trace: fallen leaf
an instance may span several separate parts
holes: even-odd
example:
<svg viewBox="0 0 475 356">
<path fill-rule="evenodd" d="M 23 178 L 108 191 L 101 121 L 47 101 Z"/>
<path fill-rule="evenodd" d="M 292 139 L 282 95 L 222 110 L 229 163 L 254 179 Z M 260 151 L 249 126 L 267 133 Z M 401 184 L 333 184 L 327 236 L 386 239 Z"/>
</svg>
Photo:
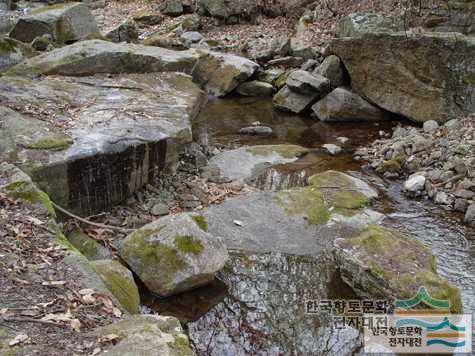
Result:
<svg viewBox="0 0 475 356">
<path fill-rule="evenodd" d="M 95 348 L 92 353 L 91 356 L 94 356 L 100 353 L 101 351 L 101 349 L 99 348 Z"/>
<path fill-rule="evenodd" d="M 73 330 L 74 330 L 78 332 L 82 331 L 80 330 L 81 326 L 81 322 L 77 319 L 73 319 L 70 324 Z"/>
<path fill-rule="evenodd" d="M 113 307 L 112 311 L 114 316 L 118 317 L 118 318 L 122 316 L 122 312 L 118 309 L 119 308 Z"/>
<path fill-rule="evenodd" d="M 47 286 L 61 286 L 66 284 L 66 281 L 46 281 L 42 283 L 42 285 Z"/>
<path fill-rule="evenodd" d="M 30 338 L 25 334 L 18 334 L 14 339 L 9 342 L 9 346 L 14 346 L 23 343 L 27 342 Z"/>
<path fill-rule="evenodd" d="M 99 337 L 98 342 L 103 343 L 108 343 L 112 342 L 114 343 L 120 339 L 120 336 L 115 334 L 110 334 Z"/>
<path fill-rule="evenodd" d="M 79 289 L 79 294 L 82 295 L 91 295 L 95 293 L 96 292 L 92 289 L 81 289 L 80 291 Z"/>
<path fill-rule="evenodd" d="M 90 294 L 87 294 L 82 296 L 82 300 L 84 304 L 94 304 L 96 302 L 96 298 Z"/>
</svg>

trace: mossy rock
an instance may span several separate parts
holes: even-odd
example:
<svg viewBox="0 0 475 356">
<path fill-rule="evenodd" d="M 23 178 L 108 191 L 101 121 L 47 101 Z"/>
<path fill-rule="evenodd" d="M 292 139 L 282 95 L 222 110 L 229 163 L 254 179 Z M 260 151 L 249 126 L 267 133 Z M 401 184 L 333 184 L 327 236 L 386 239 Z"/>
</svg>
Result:
<svg viewBox="0 0 475 356">
<path fill-rule="evenodd" d="M 120 253 L 124 260 L 150 290 L 162 296 L 167 296 L 179 293 L 208 283 L 214 278 L 214 274 L 223 268 L 228 256 L 226 247 L 220 238 L 214 237 L 207 232 L 207 223 L 203 216 L 183 213 L 164 217 L 136 231 L 127 237 L 122 245 Z"/>
<path fill-rule="evenodd" d="M 404 299 L 412 298 L 419 291 L 420 287 L 425 287 L 431 296 L 437 299 L 450 299 L 452 313 L 458 313 L 462 312 L 462 307 L 459 290 L 444 279 L 437 275 L 435 258 L 427 247 L 413 238 L 399 232 L 368 224 L 357 237 L 336 240 L 336 255 L 343 278 L 361 297 Z"/>
<path fill-rule="evenodd" d="M 103 336 L 113 334 L 120 336 L 119 342 L 107 351 L 108 355 L 116 356 L 129 355 L 159 355 L 182 356 L 192 356 L 193 353 L 190 347 L 188 339 L 183 330 L 178 319 L 169 316 L 147 315 L 136 315 L 112 324 L 94 330 L 93 336 Z"/>
<path fill-rule="evenodd" d="M 377 166 L 376 171 L 379 173 L 387 173 L 385 172 L 394 173 L 398 173 L 402 172 L 403 168 L 404 160 L 402 157 L 397 157 L 392 159 L 383 161 Z"/>
<path fill-rule="evenodd" d="M 99 243 L 84 233 L 80 229 L 76 229 L 69 234 L 67 238 L 70 243 L 81 252 L 84 256 L 90 260 L 99 260 L 106 259 L 111 257 L 110 251 Z"/>
<path fill-rule="evenodd" d="M 35 142 L 26 145 L 25 147 L 29 149 L 42 150 L 62 150 L 67 148 L 73 143 L 72 139 L 64 137 L 54 136 L 56 137 L 45 137 L 40 139 Z"/>
<path fill-rule="evenodd" d="M 111 260 L 99 260 L 92 262 L 92 265 L 96 271 L 100 276 L 111 293 L 114 295 L 125 310 L 132 314 L 138 314 L 139 312 L 140 298 L 137 286 L 135 283 L 133 275 L 127 268 L 117 261 Z"/>
</svg>

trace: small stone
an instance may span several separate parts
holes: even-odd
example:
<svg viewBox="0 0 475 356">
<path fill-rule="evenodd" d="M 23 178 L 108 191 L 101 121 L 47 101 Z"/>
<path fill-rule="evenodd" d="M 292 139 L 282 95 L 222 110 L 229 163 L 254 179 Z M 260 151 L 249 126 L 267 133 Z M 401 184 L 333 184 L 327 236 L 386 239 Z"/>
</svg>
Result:
<svg viewBox="0 0 475 356">
<path fill-rule="evenodd" d="M 172 16 L 178 16 L 182 14 L 184 10 L 183 6 L 180 0 L 167 0 L 160 6 L 160 11 L 164 14 Z"/>
<path fill-rule="evenodd" d="M 424 189 L 426 180 L 425 176 L 418 174 L 414 174 L 409 177 L 404 184 L 404 189 L 409 192 L 414 193 L 418 192 Z"/>
<path fill-rule="evenodd" d="M 335 155 L 339 154 L 342 150 L 342 148 L 340 146 L 332 144 L 324 144 L 322 147 L 328 151 L 331 155 Z"/>
<path fill-rule="evenodd" d="M 263 126 L 253 126 L 249 127 L 245 127 L 239 130 L 239 134 L 248 135 L 264 136 L 268 136 L 272 134 L 273 130 L 269 127 Z"/>
<path fill-rule="evenodd" d="M 208 178 L 208 182 L 218 184 L 222 184 L 229 183 L 232 181 L 231 179 L 227 177 L 217 176 L 213 176 Z"/>
<path fill-rule="evenodd" d="M 153 206 L 150 210 L 151 215 L 160 216 L 168 215 L 169 213 L 169 209 L 167 205 L 160 203 L 154 205 Z"/>
<path fill-rule="evenodd" d="M 342 144 L 344 145 L 345 144 L 349 142 L 349 138 L 345 137 L 337 137 L 337 141 Z"/>
<path fill-rule="evenodd" d="M 44 34 L 44 35 L 36 37 L 32 42 L 31 44 L 34 49 L 38 51 L 43 51 L 47 50 L 49 46 L 53 43 L 53 37 L 49 34 Z"/>
<path fill-rule="evenodd" d="M 467 200 L 466 199 L 458 198 L 455 201 L 454 205 L 454 209 L 455 211 L 465 213 L 469 205 Z"/>
<path fill-rule="evenodd" d="M 243 226 L 243 222 L 239 220 L 233 220 L 233 223 L 237 226 L 241 227 Z"/>
<path fill-rule="evenodd" d="M 467 209 L 464 219 L 464 222 L 470 225 L 475 225 L 475 204 L 471 204 Z"/>
<path fill-rule="evenodd" d="M 460 198 L 468 199 L 473 199 L 471 198 L 475 197 L 475 192 L 473 192 L 469 190 L 462 189 L 457 191 L 453 194 L 457 197 Z"/>
<path fill-rule="evenodd" d="M 203 37 L 199 32 L 195 31 L 187 31 L 189 32 L 185 32 L 179 37 L 187 43 L 189 44 L 196 43 L 200 42 L 203 38 Z"/>
<path fill-rule="evenodd" d="M 435 202 L 438 204 L 449 205 L 450 203 L 449 197 L 447 193 L 443 192 L 438 192 L 435 197 Z"/>
<path fill-rule="evenodd" d="M 423 127 L 424 132 L 429 133 L 430 133 L 437 130 L 439 128 L 439 124 L 434 120 L 431 120 L 424 122 Z"/>
<path fill-rule="evenodd" d="M 313 59 L 308 59 L 301 67 L 301 69 L 305 71 L 311 71 L 318 65 L 318 61 L 317 61 Z"/>
<path fill-rule="evenodd" d="M 456 131 L 460 129 L 461 129 L 462 125 L 460 121 L 456 119 L 449 120 L 451 121 L 446 122 L 444 126 L 450 131 Z"/>
</svg>

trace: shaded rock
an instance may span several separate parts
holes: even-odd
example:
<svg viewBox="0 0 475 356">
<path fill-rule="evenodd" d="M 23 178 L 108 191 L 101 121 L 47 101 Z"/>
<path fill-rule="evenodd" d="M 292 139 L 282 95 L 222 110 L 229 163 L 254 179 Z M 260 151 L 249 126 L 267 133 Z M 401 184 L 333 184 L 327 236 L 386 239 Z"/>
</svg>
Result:
<svg viewBox="0 0 475 356">
<path fill-rule="evenodd" d="M 151 12 L 144 10 L 134 15 L 133 18 L 134 21 L 140 24 L 151 26 L 157 25 L 163 22 L 164 19 L 163 16 L 157 13 Z"/>
<path fill-rule="evenodd" d="M 424 27 L 430 31 L 453 32 L 458 32 L 469 35 L 475 33 L 475 19 L 474 15 L 475 11 L 475 5 L 469 1 L 458 1 L 451 0 L 447 1 L 435 1 L 429 14 L 424 18 Z"/>
<path fill-rule="evenodd" d="M 336 33 L 337 37 L 358 37 L 368 33 L 387 32 L 396 31 L 397 29 L 392 20 L 380 15 L 372 13 L 353 13 L 341 20 L 337 27 Z"/>
<path fill-rule="evenodd" d="M 188 339 L 183 330 L 178 319 L 169 316 L 147 315 L 137 315 L 97 329 L 93 331 L 93 336 L 102 337 L 113 334 L 120 337 L 119 342 L 115 345 L 108 349 L 107 354 L 112 356 L 135 355 L 148 355 L 179 356 L 192 356 L 193 353 L 190 347 Z"/>
<path fill-rule="evenodd" d="M 340 146 L 333 144 L 325 144 L 321 146 L 326 150 L 326 151 L 332 155 L 336 155 L 340 153 L 341 153 L 342 149 Z"/>
<path fill-rule="evenodd" d="M 168 215 L 169 213 L 169 209 L 167 205 L 165 204 L 157 203 L 159 204 L 155 204 L 150 210 L 151 215 L 160 216 Z"/>
<path fill-rule="evenodd" d="M 293 112 L 298 114 L 308 110 L 311 106 L 316 101 L 321 97 L 320 93 L 316 92 L 309 94 L 302 94 L 292 91 L 288 86 L 284 86 L 273 98 L 273 103 L 276 108 L 281 110 Z"/>
<path fill-rule="evenodd" d="M 303 70 L 296 70 L 291 72 L 287 79 L 286 83 L 289 88 L 293 91 L 302 94 L 316 94 L 322 97 L 326 95 L 330 90 L 330 84 L 329 80 L 319 75 L 314 75 L 310 73 Z"/>
<path fill-rule="evenodd" d="M 245 81 L 254 74 L 254 72 L 258 69 L 259 65 L 245 58 L 229 54 L 223 54 L 215 52 L 203 51 L 199 60 L 193 71 L 193 76 L 197 82 L 202 84 L 209 93 L 216 96 L 223 96 L 229 93 L 233 90 L 240 84 Z"/>
<path fill-rule="evenodd" d="M 388 34 L 366 34 L 359 38 L 346 38 L 333 40 L 329 50 L 341 58 L 350 75 L 353 90 L 385 110 L 405 116 L 417 122 L 432 120 L 444 122 L 475 110 L 475 49 L 475 39 L 456 34 L 428 33 L 416 36 L 400 33 Z"/>
<path fill-rule="evenodd" d="M 179 0 L 166 0 L 161 4 L 160 9 L 161 12 L 167 15 L 174 16 L 178 16 L 182 14 L 184 10 L 183 7 L 182 2 Z"/>
<path fill-rule="evenodd" d="M 475 204 L 470 204 L 472 205 L 469 205 L 466 211 L 465 217 L 464 218 L 464 222 L 467 224 L 471 225 L 475 225 Z"/>
<path fill-rule="evenodd" d="M 100 276 L 109 290 L 116 298 L 125 310 L 132 314 L 139 314 L 140 298 L 138 289 L 131 271 L 130 271 L 118 261 L 112 260 L 98 260 L 91 263 L 93 268 Z"/>
<path fill-rule="evenodd" d="M 358 95 L 353 93 L 346 89 L 342 88 L 337 88 L 329 94 L 312 106 L 312 110 L 321 121 L 378 121 L 388 119 L 389 117 L 388 113 L 372 105 Z"/>
<path fill-rule="evenodd" d="M 53 5 L 37 9 L 20 18 L 10 33 L 10 37 L 23 42 L 31 42 L 37 37 L 46 34 L 51 35 L 57 43 L 63 44 L 84 39 L 99 35 L 99 30 L 94 18 L 87 5 L 80 3 L 67 3 Z"/>
<path fill-rule="evenodd" d="M 177 26 L 178 27 L 184 32 L 189 31 L 197 31 L 201 29 L 202 25 L 200 16 L 197 14 L 192 14 L 190 15 L 186 15 L 182 17 L 182 19 Z"/>
<path fill-rule="evenodd" d="M 176 52 L 161 48 L 131 44 L 115 43 L 99 40 L 89 40 L 76 43 L 32 58 L 24 63 L 18 65 L 11 69 L 12 73 L 24 74 L 30 72 L 37 74 L 53 75 L 57 74 L 75 76 L 93 75 L 99 73 L 136 73 L 153 72 L 176 71 L 191 72 L 199 56 L 195 50 Z"/>
<path fill-rule="evenodd" d="M 285 73 L 286 72 L 282 69 L 276 68 L 272 68 L 270 69 L 266 69 L 268 70 L 258 72 L 256 78 L 259 81 L 264 82 L 269 84 L 274 85 L 276 81 L 281 75 Z"/>
<path fill-rule="evenodd" d="M 272 85 L 268 83 L 255 80 L 249 82 L 245 82 L 241 84 L 236 88 L 236 92 L 241 95 L 246 96 L 273 96 L 274 89 Z"/>
<path fill-rule="evenodd" d="M 8 38 L 0 38 L 0 73 L 5 71 L 9 68 L 19 63 L 29 56 L 32 56 L 34 51 L 27 45 L 14 39 Z"/>
<path fill-rule="evenodd" d="M 450 300 L 452 313 L 462 313 L 462 307 L 459 290 L 437 274 L 435 257 L 431 253 L 429 249 L 413 238 L 394 231 L 375 226 L 368 225 L 358 237 L 338 239 L 334 242 L 336 249 L 335 254 L 343 279 L 361 298 L 408 299 L 416 295 L 420 287 L 425 287 L 430 295 L 434 298 L 442 300 Z"/>
<path fill-rule="evenodd" d="M 111 258 L 111 254 L 109 250 L 105 247 L 84 233 L 80 229 L 76 229 L 71 233 L 67 237 L 68 241 L 84 255 L 87 259 L 92 260 L 99 260 Z"/>
<path fill-rule="evenodd" d="M 48 34 L 44 34 L 44 35 L 37 37 L 32 41 L 31 45 L 35 50 L 40 51 L 44 51 L 48 49 L 53 44 L 53 40 L 52 36 Z"/>
<path fill-rule="evenodd" d="M 313 73 L 323 76 L 329 80 L 332 87 L 338 87 L 344 84 L 344 70 L 343 65 L 338 57 L 334 55 L 330 55 L 317 67 Z"/>
<path fill-rule="evenodd" d="M 164 217 L 143 227 L 127 237 L 123 243 L 120 252 L 121 256 L 151 291 L 162 296 L 167 296 L 180 293 L 206 284 L 213 280 L 215 273 L 222 269 L 228 258 L 226 247 L 220 237 L 207 233 L 207 222 L 202 216 L 183 213 Z"/>
<path fill-rule="evenodd" d="M 302 147 L 294 145 L 259 145 L 261 146 L 242 147 L 237 149 L 224 151 L 211 158 L 210 163 L 218 167 L 222 176 L 226 176 L 232 180 L 238 180 L 250 178 L 254 175 L 258 173 L 258 171 L 273 165 L 292 162 L 308 152 L 308 150 Z"/>
<path fill-rule="evenodd" d="M 304 62 L 305 64 L 305 59 L 301 57 L 287 56 L 286 57 L 278 58 L 272 60 L 267 63 L 267 65 L 273 67 L 293 68 L 300 67 Z"/>
<path fill-rule="evenodd" d="M 198 4 L 202 12 L 207 15 L 214 17 L 225 23 L 233 24 L 243 22 L 255 22 L 257 16 L 259 12 L 259 6 L 255 0 L 228 1 L 226 0 L 199 0 Z"/>
<path fill-rule="evenodd" d="M 263 136 L 267 136 L 271 135 L 273 131 L 272 128 L 264 126 L 252 126 L 248 127 L 240 128 L 239 132 L 240 134 L 249 135 Z"/>
<path fill-rule="evenodd" d="M 121 42 L 133 42 L 137 40 L 139 35 L 135 22 L 131 20 L 127 20 L 106 34 L 106 38 L 110 39 L 111 41 L 116 43 Z"/>
<path fill-rule="evenodd" d="M 152 46 L 164 48 L 172 50 L 177 50 L 181 51 L 189 48 L 189 44 L 187 45 L 184 40 L 181 39 L 174 36 L 164 35 L 160 32 L 147 37 L 143 40 L 142 44 L 148 46 Z"/>
<path fill-rule="evenodd" d="M 305 71 L 312 72 L 315 68 L 315 67 L 319 65 L 319 62 L 313 59 L 308 59 L 301 67 L 301 69 Z"/>
<path fill-rule="evenodd" d="M 36 107 L 39 98 L 48 103 L 49 116 L 69 125 L 60 130 L 47 120 L 41 120 L 32 115 L 21 115 L 9 109 L 1 108 L 4 124 L 0 129 L 0 144 L 10 146 L 8 157 L 30 172 L 43 189 L 60 205 L 80 214 L 90 215 L 110 209 L 114 205 L 125 200 L 133 193 L 149 182 L 161 171 L 173 171 L 186 144 L 192 141 L 191 120 L 196 116 L 206 99 L 205 95 L 188 75 L 174 73 L 123 75 L 119 77 L 79 77 L 59 78 L 45 77 L 33 80 L 21 77 L 0 77 L 0 101 L 9 103 L 14 107 Z M 76 109 L 67 110 L 65 106 Z"/>
</svg>

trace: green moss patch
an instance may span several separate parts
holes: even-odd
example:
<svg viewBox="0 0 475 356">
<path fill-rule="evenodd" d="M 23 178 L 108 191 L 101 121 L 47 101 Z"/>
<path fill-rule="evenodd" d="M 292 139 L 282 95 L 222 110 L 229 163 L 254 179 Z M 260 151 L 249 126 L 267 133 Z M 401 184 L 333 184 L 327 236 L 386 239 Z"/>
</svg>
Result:
<svg viewBox="0 0 475 356">
<path fill-rule="evenodd" d="M 402 171 L 404 160 L 402 157 L 396 157 L 396 158 L 389 160 L 384 161 L 380 163 L 376 169 L 377 173 L 387 173 L 385 172 L 394 173 L 398 173 Z"/>
<path fill-rule="evenodd" d="M 194 354 L 193 353 L 186 338 L 182 337 L 176 337 L 176 339 L 172 342 L 167 343 L 172 355 L 188 356 L 192 356 Z"/>
<path fill-rule="evenodd" d="M 192 218 L 200 229 L 206 232 L 208 231 L 208 224 L 205 217 L 201 215 L 193 215 Z"/>
<path fill-rule="evenodd" d="M 29 149 L 42 150 L 62 150 L 68 148 L 73 142 L 70 138 L 56 137 L 50 137 L 48 138 L 43 138 L 39 140 L 36 142 L 26 145 L 25 147 Z"/>
<path fill-rule="evenodd" d="M 338 242 L 339 246 L 348 251 L 362 265 L 367 267 L 367 273 L 374 274 L 386 281 L 390 289 L 394 290 L 398 298 L 405 299 L 413 297 L 422 286 L 426 287 L 431 296 L 438 299 L 448 299 L 451 303 L 451 311 L 456 312 L 461 312 L 460 292 L 446 280 L 437 275 L 435 258 L 427 247 L 416 240 L 398 232 L 369 224 L 357 237 L 344 239 Z M 372 291 L 367 291 L 370 295 Z"/>
<path fill-rule="evenodd" d="M 21 181 L 17 181 L 9 184 L 4 187 L 9 192 L 9 196 L 16 199 L 21 199 L 27 202 L 34 204 L 40 204 L 45 207 L 50 215 L 54 217 L 56 216 L 55 210 L 49 197 L 46 193 L 37 188 L 32 182 Z"/>
<path fill-rule="evenodd" d="M 174 244 L 179 251 L 186 253 L 190 253 L 194 255 L 198 255 L 201 254 L 204 248 L 201 242 L 193 237 L 194 236 L 181 235 L 177 235 L 174 239 Z"/>
</svg>

